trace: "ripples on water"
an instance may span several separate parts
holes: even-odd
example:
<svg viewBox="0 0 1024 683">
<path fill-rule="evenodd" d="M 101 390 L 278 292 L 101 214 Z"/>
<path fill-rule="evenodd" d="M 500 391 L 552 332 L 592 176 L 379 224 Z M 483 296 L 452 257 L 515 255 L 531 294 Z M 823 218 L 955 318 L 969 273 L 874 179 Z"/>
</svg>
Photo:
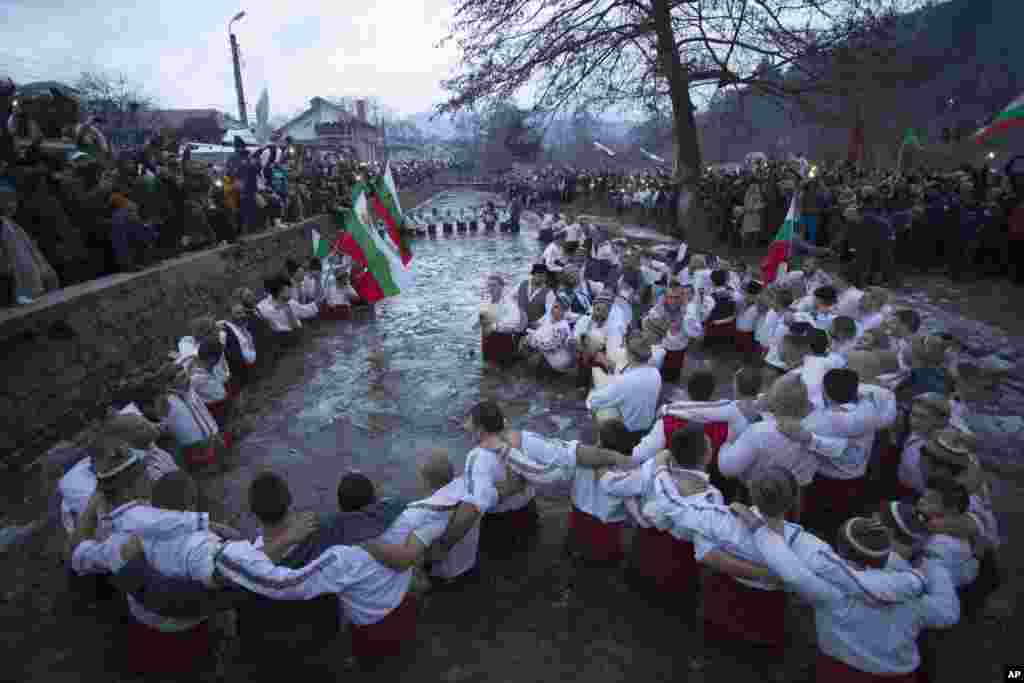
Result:
<svg viewBox="0 0 1024 683">
<path fill-rule="evenodd" d="M 412 290 L 378 304 L 374 320 L 315 323 L 300 347 L 281 360 L 270 378 L 256 388 L 249 408 L 258 415 L 252 432 L 242 440 L 238 466 L 224 480 L 229 510 L 245 509 L 245 488 L 255 471 L 270 467 L 288 477 L 298 506 L 333 507 L 334 488 L 345 469 L 365 471 L 385 492 L 416 495 L 415 452 L 435 445 L 449 448 L 458 465 L 471 444 L 458 426 L 470 407 L 483 397 L 499 399 L 514 424 L 574 438 L 585 415 L 582 392 L 576 391 L 574 379 L 536 381 L 519 367 L 504 371 L 484 365 L 480 357 L 480 331 L 476 324 L 482 286 L 487 275 L 500 271 L 516 285 L 542 250 L 534 234 L 524 232 L 516 235 L 482 233 L 418 239 L 413 246 L 416 278 Z M 481 205 L 489 195 L 465 192 L 442 194 L 431 200 L 443 208 Z"/>
<path fill-rule="evenodd" d="M 518 367 L 503 371 L 482 364 L 477 316 L 481 289 L 487 274 L 502 272 L 513 285 L 523 278 L 542 249 L 534 233 L 525 230 L 517 235 L 480 233 L 417 239 L 414 244 L 416 281 L 412 290 L 378 304 L 375 320 L 316 323 L 301 346 L 280 361 L 272 377 L 256 388 L 250 408 L 257 416 L 254 431 L 242 441 L 238 465 L 220 483 L 228 510 L 244 511 L 246 486 L 256 470 L 270 467 L 288 477 L 298 506 L 333 509 L 335 487 L 343 471 L 356 468 L 368 474 L 385 493 L 411 495 L 418 494 L 414 462 L 417 450 L 437 446 L 449 448 L 458 466 L 471 444 L 458 426 L 471 405 L 485 397 L 499 400 L 513 424 L 566 438 L 591 437 L 582 394 L 572 378 L 538 381 Z M 991 415 L 1018 416 L 1024 413 L 1020 342 L 988 326 L 947 313 L 918 292 L 901 292 L 899 298 L 921 312 L 926 329 L 949 330 L 968 343 L 974 356 L 1000 353 L 1015 365 L 1010 384 L 979 411 Z M 984 437 L 985 456 L 1017 460 L 1021 434 L 1011 426 Z M 457 208 L 482 205 L 491 195 L 475 192 L 447 192 L 433 197 L 425 207 Z M 727 356 L 712 359 L 718 370 L 736 366 L 738 359 Z M 698 348 L 687 354 L 689 369 L 703 360 Z"/>
</svg>

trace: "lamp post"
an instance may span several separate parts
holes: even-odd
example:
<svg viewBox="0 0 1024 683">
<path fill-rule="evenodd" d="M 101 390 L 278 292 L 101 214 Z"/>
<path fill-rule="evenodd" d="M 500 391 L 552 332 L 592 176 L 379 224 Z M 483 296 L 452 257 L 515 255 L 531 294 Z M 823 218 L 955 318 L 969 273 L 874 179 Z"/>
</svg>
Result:
<svg viewBox="0 0 1024 683">
<path fill-rule="evenodd" d="M 242 80 L 238 44 L 235 34 L 231 30 L 232 24 L 245 16 L 245 11 L 239 11 L 228 24 L 229 35 L 234 71 L 237 98 L 238 102 L 240 119 L 244 127 L 248 128 L 248 121 Z"/>
</svg>

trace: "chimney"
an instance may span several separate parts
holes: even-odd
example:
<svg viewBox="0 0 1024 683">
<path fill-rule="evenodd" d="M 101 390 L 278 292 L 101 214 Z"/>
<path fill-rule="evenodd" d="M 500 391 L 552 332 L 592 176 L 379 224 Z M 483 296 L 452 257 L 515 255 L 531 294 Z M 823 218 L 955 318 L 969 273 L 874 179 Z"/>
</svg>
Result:
<svg viewBox="0 0 1024 683">
<path fill-rule="evenodd" d="M 355 102 L 356 106 L 356 110 L 358 119 L 364 123 L 368 123 L 368 104 L 366 99 L 360 99 Z"/>
</svg>

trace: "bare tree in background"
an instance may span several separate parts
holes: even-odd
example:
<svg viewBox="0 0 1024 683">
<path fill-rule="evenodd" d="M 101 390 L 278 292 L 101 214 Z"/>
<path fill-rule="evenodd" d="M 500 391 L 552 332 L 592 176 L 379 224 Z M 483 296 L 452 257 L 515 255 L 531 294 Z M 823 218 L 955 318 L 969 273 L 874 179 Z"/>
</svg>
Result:
<svg viewBox="0 0 1024 683">
<path fill-rule="evenodd" d="M 915 0 L 456 0 L 451 36 L 462 52 L 460 72 L 444 83 L 451 97 L 437 108 L 439 113 L 456 111 L 486 102 L 509 101 L 529 84 L 536 88 L 536 107 L 552 111 L 575 105 L 591 108 L 662 106 L 669 103 L 677 144 L 677 178 L 681 187 L 678 209 L 681 226 L 702 226 L 705 220 L 696 195 L 702 160 L 695 117 L 694 92 L 709 87 L 748 85 L 784 97 L 798 97 L 814 91 L 818 84 L 810 73 L 801 81 L 763 82 L 756 67 L 766 59 L 779 69 L 794 65 L 811 53 L 823 56 L 844 45 L 852 35 L 866 35 L 876 26 L 886 25 L 898 12 L 920 4 Z"/>
<path fill-rule="evenodd" d="M 82 73 L 74 87 L 81 92 L 81 107 L 85 113 L 104 116 L 108 122 L 121 128 L 131 124 L 131 114 L 135 111 L 144 111 L 153 108 L 156 104 L 156 98 L 145 90 L 143 86 L 133 81 L 123 73 L 116 74 L 97 71 L 87 71 Z"/>
</svg>

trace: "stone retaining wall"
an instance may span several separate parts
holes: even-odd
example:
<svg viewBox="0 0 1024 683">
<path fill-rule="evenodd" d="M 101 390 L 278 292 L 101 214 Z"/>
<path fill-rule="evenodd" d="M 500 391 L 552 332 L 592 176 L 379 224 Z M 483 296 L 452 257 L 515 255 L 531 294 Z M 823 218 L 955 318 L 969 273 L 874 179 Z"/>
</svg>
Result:
<svg viewBox="0 0 1024 683">
<path fill-rule="evenodd" d="M 243 238 L 240 243 L 184 256 L 139 273 L 115 275 L 56 291 L 28 306 L 0 309 L 0 438 L 0 460 L 14 465 L 31 459 L 47 444 L 73 433 L 91 419 L 100 415 L 109 402 L 153 373 L 187 330 L 187 321 L 206 313 L 224 318 L 232 290 L 243 285 L 259 291 L 265 278 L 282 270 L 287 257 L 305 261 L 312 255 L 311 236 L 313 227 L 330 240 L 337 232 L 330 217 L 322 216 L 289 227 Z"/>
</svg>

